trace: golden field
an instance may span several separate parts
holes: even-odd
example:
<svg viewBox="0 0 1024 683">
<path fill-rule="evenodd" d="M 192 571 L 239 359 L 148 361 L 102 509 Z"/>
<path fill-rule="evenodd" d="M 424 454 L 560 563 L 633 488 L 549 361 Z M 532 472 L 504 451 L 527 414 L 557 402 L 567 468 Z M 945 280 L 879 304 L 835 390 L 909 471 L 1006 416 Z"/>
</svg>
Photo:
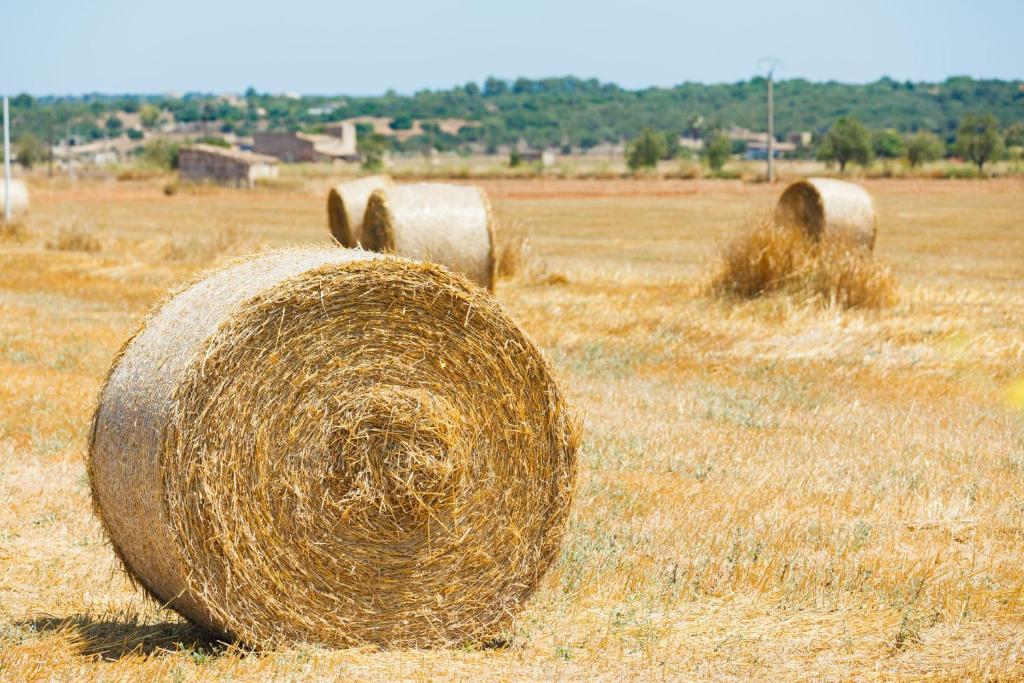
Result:
<svg viewBox="0 0 1024 683">
<path fill-rule="evenodd" d="M 710 299 L 705 286 L 717 249 L 734 231 L 771 207 L 782 186 L 706 180 L 485 180 L 506 240 L 528 239 L 528 257 L 520 276 L 499 283 L 496 296 L 554 361 L 571 401 L 586 419 L 577 502 L 564 551 L 502 648 L 428 651 L 329 650 L 315 646 L 256 653 L 211 642 L 129 586 L 91 513 L 84 462 L 90 414 L 113 354 L 167 289 L 239 254 L 287 244 L 328 243 L 324 202 L 329 178 L 306 178 L 251 192 L 194 187 L 165 197 L 162 180 L 33 180 L 32 212 L 20 227 L 0 236 L 0 680 L 370 680 L 1020 679 L 1024 670 L 1024 181 L 865 180 L 878 203 L 881 225 L 876 252 L 900 280 L 897 305 L 874 311 L 846 310 L 772 296 L 743 303 Z"/>
</svg>

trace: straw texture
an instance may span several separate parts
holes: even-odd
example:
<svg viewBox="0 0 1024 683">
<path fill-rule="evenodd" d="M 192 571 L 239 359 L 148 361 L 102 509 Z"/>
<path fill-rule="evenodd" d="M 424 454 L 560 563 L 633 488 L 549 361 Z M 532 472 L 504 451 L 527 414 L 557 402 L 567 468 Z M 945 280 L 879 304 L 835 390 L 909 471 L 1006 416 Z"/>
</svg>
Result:
<svg viewBox="0 0 1024 683">
<path fill-rule="evenodd" d="M 11 211 L 12 217 L 16 217 L 27 212 L 29 205 L 29 195 L 27 186 L 22 180 L 12 179 L 10 185 L 10 193 Z M 0 221 L 4 221 L 4 202 L 6 181 L 0 176 Z"/>
<path fill-rule="evenodd" d="M 368 249 L 441 264 L 486 288 L 493 289 L 495 279 L 494 228 L 490 203 L 484 191 L 477 187 L 437 183 L 419 183 L 377 189 L 369 198 L 363 230 L 363 246 Z"/>
<path fill-rule="evenodd" d="M 822 178 L 809 178 L 791 183 L 782 194 L 776 206 L 776 222 L 785 226 L 799 227 L 816 240 L 826 233 L 838 238 L 842 238 L 873 251 L 877 232 L 877 212 L 871 196 L 864 188 L 851 182 Z"/>
<path fill-rule="evenodd" d="M 333 645 L 434 646 L 492 637 L 504 629 L 557 555 L 574 490 L 578 428 L 545 361 L 531 341 L 487 294 L 441 267 L 353 250 L 321 249 L 275 252 L 217 271 L 174 296 L 151 315 L 115 360 L 95 413 L 88 463 L 95 507 L 126 570 L 157 599 L 212 631 L 259 646 L 302 641 Z"/>
<path fill-rule="evenodd" d="M 368 199 L 373 191 L 393 185 L 389 175 L 373 175 L 340 183 L 330 190 L 328 194 L 327 208 L 329 227 L 333 236 L 344 247 L 355 247 L 360 245 L 364 215 Z"/>
</svg>

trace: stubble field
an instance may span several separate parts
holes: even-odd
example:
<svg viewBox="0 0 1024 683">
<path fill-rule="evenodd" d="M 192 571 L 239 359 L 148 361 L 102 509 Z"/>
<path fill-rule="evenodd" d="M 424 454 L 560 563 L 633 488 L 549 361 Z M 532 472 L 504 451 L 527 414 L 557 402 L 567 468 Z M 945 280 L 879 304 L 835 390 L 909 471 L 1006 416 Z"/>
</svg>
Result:
<svg viewBox="0 0 1024 683">
<path fill-rule="evenodd" d="M 851 311 L 774 296 L 747 302 L 711 300 L 703 287 L 718 244 L 772 203 L 781 187 L 724 181 L 485 181 L 506 239 L 527 238 L 529 257 L 519 276 L 499 283 L 496 296 L 553 360 L 573 405 L 586 418 L 577 502 L 562 555 L 502 648 L 428 651 L 330 650 L 312 646 L 260 654 L 214 643 L 141 597 L 118 569 L 90 508 L 84 462 L 89 417 L 114 352 L 168 288 L 237 255 L 286 244 L 326 244 L 325 180 L 273 191 L 191 190 L 165 197 L 159 181 L 37 181 L 24 231 L 0 240 L 0 678 L 12 680 L 276 680 L 369 679 L 576 680 L 1024 678 L 1024 181 L 867 180 L 882 215 L 877 252 L 900 280 L 898 305 L 878 311 Z"/>
</svg>

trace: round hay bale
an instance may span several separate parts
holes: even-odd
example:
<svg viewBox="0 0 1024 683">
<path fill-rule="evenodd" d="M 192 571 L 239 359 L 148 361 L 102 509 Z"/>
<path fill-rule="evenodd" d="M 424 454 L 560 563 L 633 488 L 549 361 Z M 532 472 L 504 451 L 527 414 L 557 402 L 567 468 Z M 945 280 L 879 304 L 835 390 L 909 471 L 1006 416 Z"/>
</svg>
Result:
<svg viewBox="0 0 1024 683">
<path fill-rule="evenodd" d="M 377 189 L 391 186 L 393 182 L 389 175 L 373 175 L 340 183 L 330 190 L 328 195 L 327 208 L 330 231 L 336 240 L 344 247 L 355 247 L 360 244 L 364 216 L 369 195 Z"/>
<path fill-rule="evenodd" d="M 368 202 L 363 230 L 363 246 L 369 250 L 397 254 L 404 257 L 438 263 L 464 275 L 481 286 L 492 290 L 495 281 L 494 228 L 490 204 L 485 192 L 479 187 L 437 183 L 419 183 L 382 188 L 374 191 Z"/>
<path fill-rule="evenodd" d="M 277 252 L 225 267 L 192 284 L 157 308 L 116 356 L 94 414 L 88 464 L 94 507 L 126 571 L 155 599 L 215 633 L 261 647 L 298 642 L 424 648 L 497 636 L 532 592 L 557 555 L 574 491 L 578 428 L 547 363 L 531 340 L 488 294 L 439 266 L 360 251 L 331 248 Z"/>
<path fill-rule="evenodd" d="M 27 186 L 24 181 L 17 179 L 12 179 L 9 187 L 11 211 L 12 218 L 16 217 L 27 212 L 29 207 L 29 194 Z M 4 205 L 7 188 L 5 180 L 0 176 L 0 221 L 4 221 Z"/>
<path fill-rule="evenodd" d="M 812 238 L 817 239 L 826 234 L 841 237 L 870 250 L 874 248 L 877 230 L 877 212 L 870 194 L 859 185 L 845 181 L 822 178 L 809 178 L 794 182 L 785 189 L 777 203 L 775 214 L 777 223 L 801 228 Z"/>
</svg>

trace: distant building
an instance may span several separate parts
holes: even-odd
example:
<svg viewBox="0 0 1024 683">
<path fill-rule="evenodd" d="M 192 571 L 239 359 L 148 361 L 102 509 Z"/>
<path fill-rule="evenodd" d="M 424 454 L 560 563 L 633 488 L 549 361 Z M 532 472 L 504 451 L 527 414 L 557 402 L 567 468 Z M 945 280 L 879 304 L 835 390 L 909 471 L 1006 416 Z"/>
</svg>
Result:
<svg viewBox="0 0 1024 683">
<path fill-rule="evenodd" d="M 768 155 L 767 146 L 767 140 L 762 141 L 753 141 L 747 142 L 745 154 L 745 158 L 750 159 L 767 159 Z M 796 151 L 796 145 L 790 142 L 783 142 L 775 141 L 772 146 L 772 154 L 773 158 L 780 158 L 784 155 Z"/>
<path fill-rule="evenodd" d="M 323 161 L 358 160 L 356 125 L 342 123 L 328 129 L 337 134 L 309 134 L 294 132 L 256 132 L 253 139 L 253 152 L 271 156 L 288 163 Z"/>
<path fill-rule="evenodd" d="M 748 159 L 767 159 L 768 136 L 766 132 L 755 132 L 741 127 L 733 126 L 726 133 L 731 140 L 744 143 L 745 147 L 744 156 Z M 772 145 L 772 158 L 779 158 L 796 150 L 797 145 L 790 141 L 783 142 L 775 140 Z"/>
<path fill-rule="evenodd" d="M 241 187 L 252 187 L 257 179 L 262 178 L 276 177 L 278 173 L 277 158 L 204 144 L 197 144 L 179 148 L 179 170 L 181 179 L 199 182 L 210 181 L 220 184 Z"/>
<path fill-rule="evenodd" d="M 790 133 L 786 137 L 786 141 L 792 143 L 798 147 L 809 147 L 813 141 L 813 133 L 810 131 L 799 131 Z"/>
<path fill-rule="evenodd" d="M 357 149 L 357 129 L 355 123 L 348 121 L 343 121 L 325 126 L 325 134 L 334 138 L 339 139 L 352 154 L 355 154 Z"/>
<path fill-rule="evenodd" d="M 698 137 L 680 137 L 678 143 L 680 148 L 690 150 L 694 152 L 700 152 L 704 147 L 704 140 Z"/>
<path fill-rule="evenodd" d="M 541 167 L 546 168 L 554 166 L 557 160 L 558 152 L 552 148 L 541 150 L 528 148 L 528 149 L 519 150 L 519 156 L 521 161 L 525 163 L 540 163 Z"/>
<path fill-rule="evenodd" d="M 108 166 L 123 162 L 136 150 L 143 145 L 141 140 L 132 140 L 126 136 L 121 136 L 109 139 L 103 139 L 87 142 L 81 136 L 71 136 L 60 141 L 52 147 L 53 158 L 59 164 L 67 164 L 74 163 L 98 166 Z"/>
<path fill-rule="evenodd" d="M 611 160 L 618 159 L 624 157 L 626 147 L 625 142 L 620 140 L 619 142 L 609 142 L 605 141 L 581 151 L 584 155 L 592 157 L 606 157 Z"/>
<path fill-rule="evenodd" d="M 520 138 L 517 143 L 514 149 L 518 154 L 521 161 L 525 163 L 540 163 L 542 168 L 548 168 L 554 166 L 557 160 L 558 152 L 556 148 L 549 147 L 544 149 L 534 148 L 530 146 L 524 138 Z"/>
</svg>

